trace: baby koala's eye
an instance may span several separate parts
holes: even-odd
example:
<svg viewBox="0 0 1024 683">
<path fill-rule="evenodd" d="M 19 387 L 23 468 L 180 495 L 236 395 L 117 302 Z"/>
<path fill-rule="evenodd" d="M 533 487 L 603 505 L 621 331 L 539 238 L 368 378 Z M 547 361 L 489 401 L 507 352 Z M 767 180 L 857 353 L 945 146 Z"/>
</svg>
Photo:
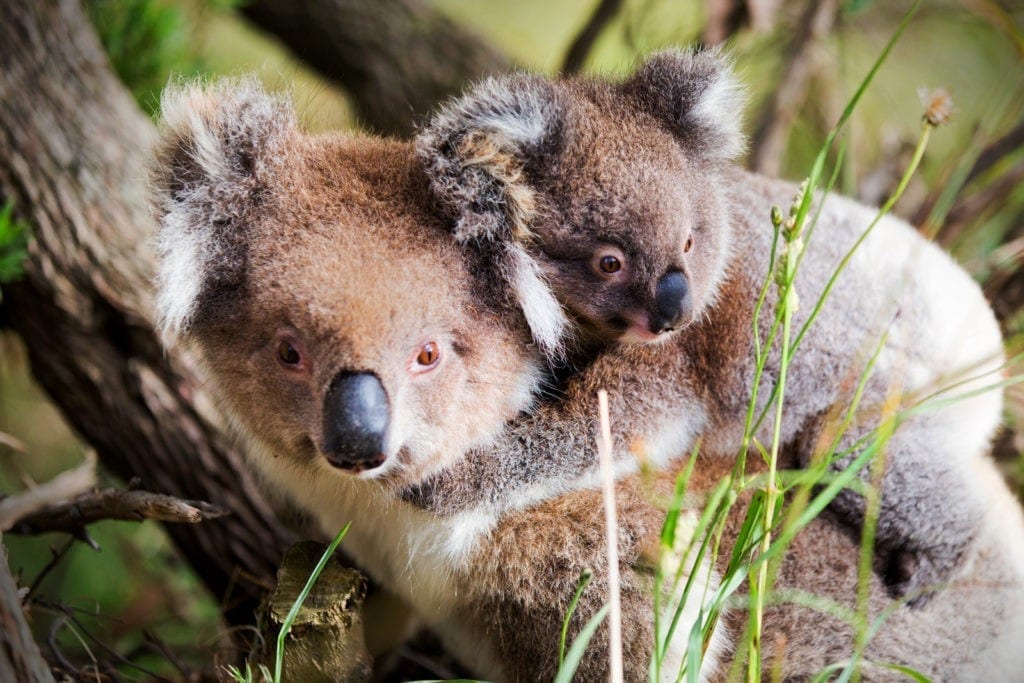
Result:
<svg viewBox="0 0 1024 683">
<path fill-rule="evenodd" d="M 621 270 L 622 266 L 620 259 L 612 255 L 604 255 L 599 262 L 599 267 L 602 272 L 609 274 L 613 274 L 618 272 Z"/>
<path fill-rule="evenodd" d="M 440 347 L 436 342 L 428 341 L 421 345 L 418 350 L 415 360 L 416 366 L 412 369 L 417 372 L 423 372 L 434 369 L 439 362 L 441 355 Z"/>
<path fill-rule="evenodd" d="M 277 349 L 277 356 L 282 365 L 296 367 L 302 362 L 302 356 L 291 342 L 283 340 L 279 342 Z"/>
<path fill-rule="evenodd" d="M 694 242 L 692 233 L 687 239 L 684 245 L 684 253 L 690 252 L 693 247 Z"/>
</svg>

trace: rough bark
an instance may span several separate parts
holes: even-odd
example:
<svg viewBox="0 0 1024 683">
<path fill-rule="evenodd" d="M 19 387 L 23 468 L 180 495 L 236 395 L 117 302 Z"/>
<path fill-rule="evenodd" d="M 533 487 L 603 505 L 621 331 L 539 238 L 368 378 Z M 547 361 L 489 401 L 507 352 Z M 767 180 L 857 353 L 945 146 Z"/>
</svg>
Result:
<svg viewBox="0 0 1024 683">
<path fill-rule="evenodd" d="M 508 60 L 476 36 L 459 27 L 435 9 L 418 0 L 255 0 L 242 6 L 242 12 L 258 26 L 275 35 L 298 56 L 321 73 L 342 85 L 350 94 L 361 124 L 376 132 L 404 136 L 411 134 L 416 120 L 428 113 L 437 102 L 459 93 L 466 83 L 488 74 L 503 72 L 511 68 Z"/>
<path fill-rule="evenodd" d="M 166 526 L 174 544 L 225 608 L 232 623 L 249 622 L 259 584 L 271 584 L 278 561 L 291 539 L 262 498 L 238 452 L 230 448 L 221 432 L 200 411 L 204 396 L 185 356 L 165 353 L 154 331 L 150 281 L 153 259 L 146 245 L 154 225 L 146 207 L 146 169 L 155 130 L 111 71 L 92 28 L 76 2 L 49 0 L 9 0 L 0 23 L 0 201 L 13 200 L 16 214 L 30 224 L 34 237 L 23 280 L 3 288 L 7 321 L 26 343 L 33 374 L 80 436 L 95 448 L 104 467 L 126 481 L 138 476 L 147 489 L 187 499 L 206 500 L 231 511 L 231 516 L 197 525 Z"/>
</svg>

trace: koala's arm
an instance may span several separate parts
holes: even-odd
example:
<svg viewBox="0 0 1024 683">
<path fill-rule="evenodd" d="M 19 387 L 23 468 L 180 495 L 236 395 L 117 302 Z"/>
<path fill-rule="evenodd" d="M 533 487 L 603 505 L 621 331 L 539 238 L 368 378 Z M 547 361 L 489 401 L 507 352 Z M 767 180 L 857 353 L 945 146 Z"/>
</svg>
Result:
<svg viewBox="0 0 1024 683">
<path fill-rule="evenodd" d="M 882 481 L 882 498 L 877 523 L 876 566 L 895 595 L 909 597 L 915 603 L 922 603 L 951 576 L 975 536 L 987 504 L 985 491 L 980 488 L 972 471 L 988 449 L 990 438 L 997 424 L 1001 401 L 999 392 L 992 391 L 975 396 L 945 408 L 914 415 L 900 425 L 882 447 L 885 471 Z M 831 504 L 848 523 L 860 529 L 865 517 L 865 498 L 847 488 Z M 846 433 L 839 445 L 840 452 L 871 432 L 868 425 Z M 838 471 L 847 466 L 860 451 L 832 462 L 832 469 Z M 871 475 L 866 467 L 860 474 L 866 481 Z"/>
<path fill-rule="evenodd" d="M 704 427 L 704 410 L 696 390 L 685 382 L 667 378 L 683 377 L 684 370 L 676 368 L 658 373 L 641 360 L 608 353 L 572 380 L 563 399 L 541 403 L 533 412 L 512 420 L 492 442 L 467 452 L 456 464 L 401 494 L 404 499 L 438 514 L 456 514 L 482 505 L 501 510 L 516 508 L 589 483 L 598 472 L 598 388 L 609 390 L 612 436 L 616 463 L 625 467 L 637 456 L 660 466 L 674 457 L 686 454 Z"/>
</svg>

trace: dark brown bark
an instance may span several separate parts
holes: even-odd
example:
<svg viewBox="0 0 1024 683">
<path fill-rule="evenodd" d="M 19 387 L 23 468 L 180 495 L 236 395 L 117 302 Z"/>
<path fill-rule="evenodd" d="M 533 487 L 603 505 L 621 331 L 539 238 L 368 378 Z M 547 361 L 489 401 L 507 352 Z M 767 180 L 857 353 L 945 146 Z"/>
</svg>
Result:
<svg viewBox="0 0 1024 683">
<path fill-rule="evenodd" d="M 459 93 L 467 82 L 486 75 L 505 71 L 511 66 L 507 59 L 476 36 L 459 27 L 435 9 L 418 0 L 254 0 L 243 5 L 242 12 L 258 26 L 275 35 L 298 56 L 321 73 L 342 85 L 350 94 L 361 124 L 378 133 L 406 136 L 412 133 L 415 121 L 429 112 L 437 102 Z"/>
<path fill-rule="evenodd" d="M 6 551 L 0 543 L 0 681 L 16 681 L 25 683 L 52 682 L 54 678 L 34 641 L 23 612 L 16 585 L 8 569 Z"/>
<path fill-rule="evenodd" d="M 185 499 L 206 500 L 231 511 L 232 515 L 198 525 L 167 525 L 171 539 L 208 588 L 226 605 L 229 622 L 248 622 L 260 582 L 271 583 L 281 554 L 291 539 L 260 495 L 239 453 L 229 447 L 224 436 L 200 411 L 202 392 L 185 356 L 164 353 L 154 331 L 150 281 L 153 260 L 146 243 L 154 226 L 146 208 L 146 169 L 155 132 L 111 70 L 86 17 L 76 2 L 49 0 L 9 0 L 0 23 L 0 201 L 13 200 L 17 216 L 30 224 L 34 237 L 23 281 L 4 287 L 4 306 L 9 324 L 25 341 L 34 375 L 80 436 L 95 448 L 104 467 L 126 481 L 139 476 L 145 488 Z"/>
</svg>

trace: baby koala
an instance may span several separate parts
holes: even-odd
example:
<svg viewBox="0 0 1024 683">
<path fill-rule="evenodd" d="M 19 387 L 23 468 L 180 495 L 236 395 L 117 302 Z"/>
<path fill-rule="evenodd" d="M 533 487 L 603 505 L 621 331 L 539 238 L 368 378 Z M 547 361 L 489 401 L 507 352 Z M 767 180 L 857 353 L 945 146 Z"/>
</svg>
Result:
<svg viewBox="0 0 1024 683">
<path fill-rule="evenodd" d="M 702 454 L 734 458 L 741 448 L 747 407 L 755 385 L 755 305 L 772 264 L 771 206 L 789 206 L 798 187 L 748 173 L 731 163 L 745 145 L 740 132 L 742 96 L 723 55 L 712 52 L 657 54 L 623 82 L 519 75 L 487 80 L 437 114 L 416 143 L 439 200 L 452 218 L 456 238 L 483 252 L 524 312 L 538 346 L 553 364 L 579 369 L 559 387 L 565 393 L 507 428 L 499 443 L 405 494 L 419 505 L 445 513 L 520 506 L 595 480 L 596 390 L 608 389 L 612 400 L 612 427 L 621 470 L 637 466 L 629 451 L 657 467 L 701 444 Z M 1003 362 L 1002 339 L 993 315 L 978 286 L 950 258 L 899 219 L 886 216 L 858 248 L 788 366 L 781 438 L 803 465 L 825 456 L 835 472 L 848 466 L 893 404 L 903 411 L 928 396 L 942 399 L 902 416 L 886 445 L 882 504 L 877 533 L 877 566 L 895 593 L 916 598 L 948 576 L 973 536 L 984 507 L 984 496 L 969 470 L 986 452 L 1001 415 L 1002 394 L 991 386 Z M 877 211 L 835 195 L 822 195 L 818 224 L 808 241 L 795 284 L 799 303 L 792 329 L 801 330 L 843 258 L 870 223 Z M 766 407 L 782 368 L 776 342 L 758 385 L 757 413 Z M 843 490 L 832 506 L 857 529 L 864 520 L 864 500 L 852 490 Z M 756 326 L 766 341 L 780 301 L 772 284 Z M 848 429 L 836 435 L 873 355 L 874 364 Z M 770 443 L 770 419 L 754 436 Z"/>
</svg>

